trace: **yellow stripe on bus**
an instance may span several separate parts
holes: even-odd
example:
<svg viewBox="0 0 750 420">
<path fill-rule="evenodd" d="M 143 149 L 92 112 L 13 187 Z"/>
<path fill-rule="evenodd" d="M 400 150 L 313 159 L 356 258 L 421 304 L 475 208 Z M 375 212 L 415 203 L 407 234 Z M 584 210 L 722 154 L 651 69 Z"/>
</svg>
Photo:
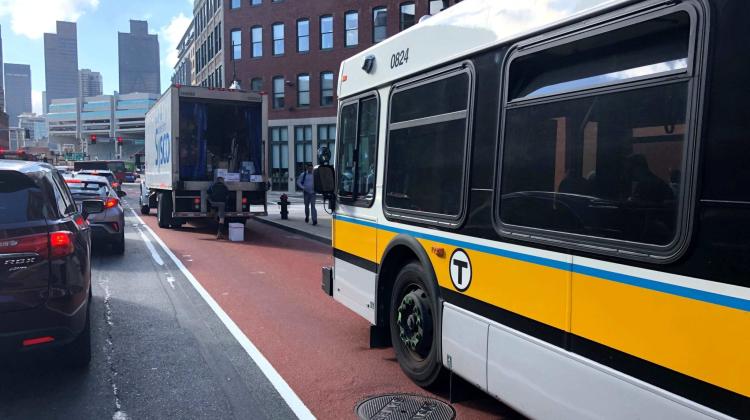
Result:
<svg viewBox="0 0 750 420">
<path fill-rule="evenodd" d="M 465 295 L 557 328 L 746 396 L 750 395 L 750 312 L 740 310 L 567 271 L 468 249 L 464 249 L 472 263 L 472 282 Z M 376 263 L 381 263 L 383 254 L 397 233 L 336 220 L 336 248 Z M 456 291 L 450 278 L 449 259 L 456 247 L 434 241 L 418 239 L 430 258 L 440 286 Z M 433 247 L 444 249 L 445 255 L 441 258 L 431 251 Z"/>
</svg>

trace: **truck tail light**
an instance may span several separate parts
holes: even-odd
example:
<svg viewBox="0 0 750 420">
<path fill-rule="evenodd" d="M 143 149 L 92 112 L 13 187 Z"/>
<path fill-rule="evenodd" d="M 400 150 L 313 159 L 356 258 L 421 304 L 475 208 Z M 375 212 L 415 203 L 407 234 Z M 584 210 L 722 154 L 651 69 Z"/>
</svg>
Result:
<svg viewBox="0 0 750 420">
<path fill-rule="evenodd" d="M 50 255 L 51 259 L 65 257 L 74 253 L 73 235 L 71 232 L 65 231 L 60 231 L 58 232 L 49 233 Z"/>
</svg>

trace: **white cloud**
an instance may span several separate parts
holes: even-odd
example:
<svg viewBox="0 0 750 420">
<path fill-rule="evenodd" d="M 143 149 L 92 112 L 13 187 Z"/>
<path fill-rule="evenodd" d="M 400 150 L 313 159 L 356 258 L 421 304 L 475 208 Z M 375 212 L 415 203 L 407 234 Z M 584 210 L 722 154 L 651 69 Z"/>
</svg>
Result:
<svg viewBox="0 0 750 420">
<path fill-rule="evenodd" d="M 178 60 L 178 52 L 176 49 L 183 36 L 191 23 L 191 17 L 185 16 L 182 12 L 178 15 L 173 17 L 168 25 L 165 26 L 160 29 L 160 44 L 162 45 L 163 53 L 162 65 L 169 68 L 170 73 Z"/>
<path fill-rule="evenodd" d="M 55 22 L 59 20 L 76 22 L 86 12 L 97 9 L 101 0 L 0 0 L 0 16 L 9 16 L 11 21 L 11 28 L 14 33 L 33 39 L 40 39 L 45 32 L 55 32 L 56 26 Z"/>
<path fill-rule="evenodd" d="M 43 112 L 43 96 L 41 91 L 33 90 L 32 91 L 32 112 L 37 113 L 35 114 L 41 115 Z"/>
</svg>

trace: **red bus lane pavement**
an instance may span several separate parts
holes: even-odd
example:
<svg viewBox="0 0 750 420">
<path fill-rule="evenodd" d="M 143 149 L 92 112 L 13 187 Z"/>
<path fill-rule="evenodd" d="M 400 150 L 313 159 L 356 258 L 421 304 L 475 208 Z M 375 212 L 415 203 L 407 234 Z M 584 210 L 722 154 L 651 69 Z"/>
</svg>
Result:
<svg viewBox="0 0 750 420">
<path fill-rule="evenodd" d="M 315 416 L 321 419 L 353 419 L 355 404 L 365 397 L 388 393 L 413 393 L 447 400 L 448 394 L 435 395 L 415 385 L 402 373 L 391 348 L 369 349 L 369 323 L 325 295 L 320 288 L 321 267 L 332 264 L 331 247 L 255 221 L 250 223 L 243 242 L 216 241 L 214 226 L 195 226 L 188 224 L 183 228 L 174 230 L 159 229 L 154 215 L 140 217 L 164 242 L 267 359 Z M 487 396 L 481 394 L 467 401 L 453 404 L 459 419 L 491 419 L 516 417 L 512 410 Z M 138 196 L 134 190 L 130 197 Z M 130 207 L 138 208 L 133 202 Z"/>
</svg>

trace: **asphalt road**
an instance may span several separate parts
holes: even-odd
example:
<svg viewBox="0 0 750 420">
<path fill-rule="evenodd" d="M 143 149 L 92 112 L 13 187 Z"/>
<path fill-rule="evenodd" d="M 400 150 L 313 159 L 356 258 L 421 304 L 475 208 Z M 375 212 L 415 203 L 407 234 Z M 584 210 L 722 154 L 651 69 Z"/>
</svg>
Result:
<svg viewBox="0 0 750 420">
<path fill-rule="evenodd" d="M 87 370 L 77 371 L 58 366 L 53 353 L 29 354 L 0 361 L 0 419 L 290 419 L 295 415 L 261 370 L 189 281 L 133 215 L 127 211 L 125 256 L 112 255 L 98 246 L 93 255 L 92 362 Z"/>
<path fill-rule="evenodd" d="M 417 394 L 448 400 L 447 389 L 432 393 L 415 386 L 400 370 L 392 349 L 371 349 L 368 345 L 369 323 L 323 294 L 320 288 L 320 267 L 331 264 L 331 247 L 258 222 L 249 222 L 245 242 L 216 241 L 213 225 L 187 225 L 181 229 L 158 229 L 154 215 L 137 217 L 137 190 L 127 185 L 126 255 L 115 256 L 99 245 L 93 254 L 92 363 L 87 370 L 75 371 L 57 365 L 54 354 L 32 354 L 0 360 L 0 419 L 289 419 L 294 418 L 353 419 L 355 405 L 365 397 L 397 392 Z M 514 411 L 482 393 L 472 393 L 466 400 L 453 404 L 459 419 L 520 418 Z"/>
</svg>

